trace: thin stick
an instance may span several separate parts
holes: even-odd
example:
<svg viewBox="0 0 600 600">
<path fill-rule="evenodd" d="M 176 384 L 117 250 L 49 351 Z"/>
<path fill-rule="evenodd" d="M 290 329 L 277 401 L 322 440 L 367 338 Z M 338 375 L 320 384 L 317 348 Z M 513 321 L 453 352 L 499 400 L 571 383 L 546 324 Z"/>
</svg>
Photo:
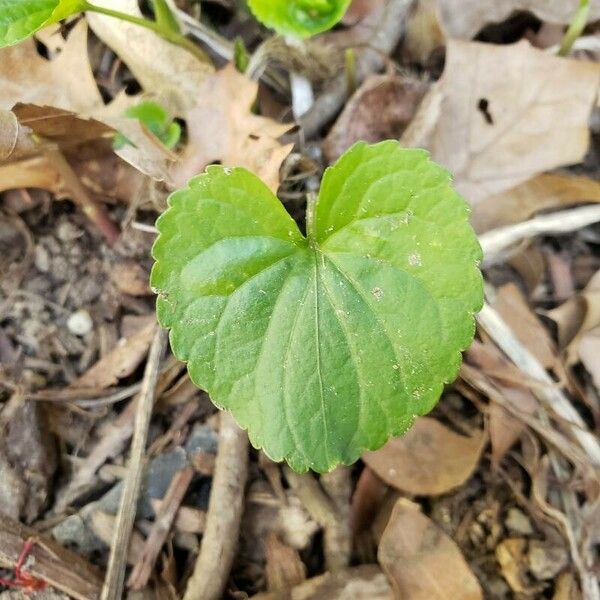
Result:
<svg viewBox="0 0 600 600">
<path fill-rule="evenodd" d="M 43 149 L 45 154 L 64 182 L 66 187 L 72 196 L 72 200 L 76 203 L 87 217 L 97 228 L 102 234 L 110 245 L 114 244 L 119 237 L 120 233 L 118 228 L 110 219 L 103 207 L 93 200 L 81 183 L 78 177 L 58 147 L 50 144 L 44 144 Z"/>
<path fill-rule="evenodd" d="M 323 528 L 327 542 L 324 546 L 326 553 L 325 557 L 327 570 L 335 571 L 345 566 L 345 551 L 338 541 L 340 526 L 334 503 L 311 473 L 301 474 L 296 473 L 285 465 L 284 470 L 287 481 L 310 516 Z"/>
<path fill-rule="evenodd" d="M 237 550 L 240 525 L 243 511 L 244 494 L 247 477 L 248 455 L 248 441 L 246 432 L 241 430 L 228 412 L 222 412 L 220 416 L 220 425 L 219 444 L 212 487 L 207 515 L 206 528 L 198 558 L 184 596 L 184 600 L 220 600 L 223 596 L 233 561 Z"/>
<path fill-rule="evenodd" d="M 512 331 L 495 309 L 486 303 L 477 317 L 478 322 L 503 352 L 525 373 L 531 377 L 547 385 L 537 387 L 532 390 L 538 398 L 550 406 L 553 411 L 567 422 L 569 431 L 586 453 L 594 465 L 600 465 L 600 444 L 597 438 L 587 430 L 586 424 L 564 394 L 556 385 L 540 363 L 521 343 L 515 336 Z"/>
<path fill-rule="evenodd" d="M 186 467 L 174 475 L 160 507 L 157 512 L 156 517 L 145 543 L 141 554 L 133 569 L 128 581 L 128 587 L 137 590 L 144 588 L 148 582 L 161 549 L 174 522 L 177 513 L 194 475 L 194 468 Z"/>
<path fill-rule="evenodd" d="M 336 523 L 324 532 L 324 552 L 331 571 L 337 570 L 347 567 L 350 562 L 352 547 L 352 539 L 350 502 L 352 485 L 350 475 L 350 468 L 346 466 L 339 466 L 334 470 L 321 476 L 321 484 L 334 504 L 336 517 Z"/>
<path fill-rule="evenodd" d="M 594 205 L 556 212 L 550 214 L 538 216 L 526 221 L 512 225 L 495 229 L 480 235 L 479 240 L 484 252 L 484 263 L 489 264 L 506 258 L 506 250 L 526 239 L 539 235 L 554 233 L 567 233 L 600 221 L 600 206 Z"/>
<path fill-rule="evenodd" d="M 146 441 L 156 393 L 156 386 L 160 369 L 160 362 L 163 355 L 166 341 L 166 332 L 159 328 L 156 332 L 150 350 L 139 397 L 127 476 L 125 480 L 119 508 L 117 515 L 114 535 L 106 575 L 101 594 L 101 600 L 120 600 L 122 596 L 125 573 L 127 553 L 136 515 L 137 503 L 141 487 L 143 472 Z"/>
</svg>

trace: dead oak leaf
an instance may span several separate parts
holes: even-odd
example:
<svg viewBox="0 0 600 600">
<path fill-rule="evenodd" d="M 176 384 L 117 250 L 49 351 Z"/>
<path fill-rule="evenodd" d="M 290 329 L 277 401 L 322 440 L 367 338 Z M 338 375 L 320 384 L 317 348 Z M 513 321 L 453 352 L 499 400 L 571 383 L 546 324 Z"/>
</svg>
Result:
<svg viewBox="0 0 600 600">
<path fill-rule="evenodd" d="M 188 113 L 186 117 L 189 142 L 178 163 L 173 168 L 172 177 L 176 186 L 183 186 L 193 176 L 201 172 L 207 165 L 218 161 L 225 166 L 245 167 L 257 175 L 275 192 L 279 183 L 279 168 L 293 145 L 282 145 L 276 140 L 290 129 L 292 125 L 278 123 L 271 119 L 253 114 L 251 109 L 257 93 L 258 85 L 241 74 L 231 64 L 208 78 L 196 93 L 197 103 Z"/>
<path fill-rule="evenodd" d="M 194 103 L 206 77 L 215 71 L 208 57 L 203 61 L 185 49 L 165 41 L 150 30 L 125 21 L 94 13 L 86 13 L 90 27 L 98 37 L 110 47 L 127 65 L 144 90 L 160 96 L 163 104 L 177 116 L 182 116 Z M 97 0 L 94 4 L 141 18 L 137 0 Z"/>
<path fill-rule="evenodd" d="M 444 29 L 449 36 L 457 38 L 470 39 L 487 24 L 501 22 L 517 11 L 529 11 L 545 22 L 564 25 L 569 24 L 579 5 L 579 0 L 438 0 L 438 4 Z M 589 22 L 600 19 L 600 3 L 590 2 Z"/>
<path fill-rule="evenodd" d="M 477 466 L 487 438 L 484 430 L 471 437 L 458 435 L 431 417 L 418 418 L 413 427 L 402 437 L 394 438 L 379 450 L 365 453 L 362 459 L 375 473 L 389 485 L 401 491 L 417 495 L 437 495 L 445 493 L 463 484 L 471 475 Z"/>
<path fill-rule="evenodd" d="M 600 82 L 600 64 L 556 57 L 533 48 L 525 41 L 506 46 L 452 40 L 448 44 L 445 70 L 441 80 L 431 89 L 402 139 L 404 145 L 429 147 L 434 159 L 443 164 L 454 174 L 457 187 L 473 205 L 493 195 L 517 185 L 542 172 L 561 166 L 580 162 L 587 151 L 589 139 L 588 121 Z"/>
<path fill-rule="evenodd" d="M 72 383 L 70 388 L 106 388 L 118 384 L 119 380 L 132 374 L 146 356 L 155 332 L 156 326 L 154 319 L 140 330 L 120 342 L 114 349 L 99 360 L 87 371 Z"/>
<path fill-rule="evenodd" d="M 417 505 L 401 497 L 395 505 L 380 542 L 377 559 L 393 585 L 395 598 L 415 600 L 483 600 L 483 594 L 480 586 L 457 545 L 431 520 L 422 513 Z"/>
<path fill-rule="evenodd" d="M 53 60 L 42 58 L 38 53 L 33 40 L 29 39 L 17 45 L 0 49 L 0 108 L 10 110 L 17 102 L 50 106 L 80 113 L 88 113 L 103 104 L 102 99 L 94 79 L 89 61 L 87 49 L 87 28 L 84 22 L 80 22 L 71 32 L 61 54 Z"/>
<path fill-rule="evenodd" d="M 46 127 L 55 128 L 62 122 L 64 126 L 69 120 L 72 127 L 65 127 L 65 134 L 73 143 L 83 141 L 96 133 L 98 128 L 121 131 L 136 145 L 127 145 L 117 152 L 120 157 L 141 172 L 157 180 L 168 179 L 168 165 L 175 157 L 135 119 L 126 119 L 122 115 L 128 105 L 123 99 L 126 94 L 121 94 L 110 104 L 105 106 L 93 76 L 90 65 L 87 47 L 87 25 L 82 20 L 71 31 L 59 56 L 52 60 L 43 59 L 38 53 L 32 40 L 0 50 L 0 109 L 10 110 L 18 103 L 38 106 L 36 118 L 40 128 Z M 60 110 L 75 113 L 70 115 L 59 115 Z M 84 119 L 95 119 L 96 125 L 92 127 L 91 122 Z"/>
</svg>

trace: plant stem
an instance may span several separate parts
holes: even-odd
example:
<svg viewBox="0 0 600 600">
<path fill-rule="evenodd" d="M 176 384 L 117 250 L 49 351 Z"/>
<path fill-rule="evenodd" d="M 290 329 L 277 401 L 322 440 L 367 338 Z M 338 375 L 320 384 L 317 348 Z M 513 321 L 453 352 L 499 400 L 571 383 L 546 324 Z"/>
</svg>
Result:
<svg viewBox="0 0 600 600">
<path fill-rule="evenodd" d="M 170 43 L 177 45 L 185 49 L 203 62 L 207 61 L 203 51 L 190 40 L 180 33 L 172 30 L 157 22 L 100 6 L 85 2 L 83 10 L 101 14 L 115 18 L 143 27 L 152 31 Z"/>
<path fill-rule="evenodd" d="M 589 0 L 580 0 L 579 6 L 562 40 L 558 54 L 560 56 L 567 56 L 569 53 L 574 43 L 581 34 L 585 27 L 586 26 L 590 8 L 589 4 Z"/>
<path fill-rule="evenodd" d="M 154 13 L 155 22 L 164 29 L 180 34 L 181 30 L 180 26 L 175 16 L 172 12 L 166 0 L 152 0 L 152 5 Z"/>
</svg>

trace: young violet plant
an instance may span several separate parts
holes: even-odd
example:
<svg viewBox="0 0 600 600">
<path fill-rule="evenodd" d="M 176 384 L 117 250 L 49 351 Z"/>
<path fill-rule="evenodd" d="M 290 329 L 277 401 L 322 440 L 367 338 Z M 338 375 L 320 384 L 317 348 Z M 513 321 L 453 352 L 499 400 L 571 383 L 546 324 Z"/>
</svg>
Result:
<svg viewBox="0 0 600 600">
<path fill-rule="evenodd" d="M 468 220 L 469 208 L 452 186 L 448 172 L 430 160 L 426 151 L 402 148 L 395 140 L 375 144 L 357 143 L 325 172 L 318 198 L 308 207 L 305 236 L 268 187 L 249 171 L 212 166 L 170 197 L 168 210 L 157 220 L 159 235 L 153 248 L 154 264 L 150 282 L 158 295 L 157 312 L 161 325 L 170 329 L 171 348 L 180 360 L 186 361 L 191 380 L 209 393 L 216 406 L 230 411 L 249 435 L 252 444 L 277 461 L 285 459 L 294 470 L 325 472 L 358 459 L 365 450 L 379 448 L 392 436 L 400 435 L 436 404 L 444 385 L 455 378 L 463 351 L 474 336 L 474 314 L 482 305 L 481 249 Z"/>
<path fill-rule="evenodd" d="M 127 109 L 123 115 L 129 118 L 136 119 L 142 124 L 168 148 L 173 149 L 178 143 L 181 137 L 181 126 L 169 116 L 167 109 L 156 101 L 143 101 L 138 104 Z M 113 142 L 113 149 L 118 150 L 129 144 L 134 145 L 121 133 L 116 133 Z"/>
<path fill-rule="evenodd" d="M 341 20 L 352 0 L 248 0 L 248 4 L 255 17 L 266 26 L 283 35 L 300 38 L 305 38 L 330 29 Z"/>
</svg>

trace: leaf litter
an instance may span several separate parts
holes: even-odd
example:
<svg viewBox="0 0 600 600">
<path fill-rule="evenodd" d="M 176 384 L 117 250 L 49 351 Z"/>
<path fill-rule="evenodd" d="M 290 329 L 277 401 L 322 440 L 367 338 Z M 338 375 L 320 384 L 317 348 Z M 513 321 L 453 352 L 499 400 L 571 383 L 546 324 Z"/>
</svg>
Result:
<svg viewBox="0 0 600 600">
<path fill-rule="evenodd" d="M 70 597 L 90 599 L 100 597 L 146 365 L 156 326 L 147 286 L 154 219 L 165 207 L 166 193 L 212 163 L 249 168 L 265 179 L 301 223 L 306 196 L 314 192 L 320 171 L 357 139 L 401 138 L 406 145 L 426 147 L 450 171 L 473 208 L 472 221 L 479 235 L 561 210 L 571 211 L 599 200 L 598 97 L 597 3 L 590 2 L 590 23 L 570 57 L 557 59 L 551 46 L 559 41 L 578 3 L 528 0 L 389 2 L 408 5 L 404 39 L 386 58 L 387 73 L 359 73 L 365 83 L 354 91 L 351 67 L 336 58 L 331 67 L 343 86 L 342 104 L 316 126 L 308 137 L 293 130 L 288 58 L 269 55 L 250 79 L 216 57 L 239 36 L 252 53 L 270 35 L 232 2 L 181 3 L 196 46 L 207 55 L 203 61 L 143 30 L 97 14 L 39 33 L 38 39 L 0 50 L 0 410 L 0 494 L 4 515 L 0 521 L 0 576 L 11 579 L 22 548 L 33 535 L 37 541 L 26 564 L 31 574 Z M 304 475 L 294 485 L 281 467 L 251 451 L 245 490 L 237 488 L 241 538 L 229 533 L 234 557 L 225 577 L 224 597 L 291 598 L 513 598 L 597 599 L 600 488 L 593 448 L 575 431 L 598 432 L 600 329 L 598 287 L 600 231 L 594 223 L 567 232 L 528 234 L 510 256 L 485 267 L 489 304 L 505 327 L 493 328 L 484 318 L 456 382 L 448 386 L 438 407 L 407 433 L 333 478 Z M 184 595 L 190 570 L 205 540 L 209 520 L 222 523 L 234 501 L 218 478 L 215 462 L 238 474 L 241 465 L 218 451 L 219 420 L 205 394 L 192 386 L 182 367 L 169 357 L 160 363 L 148 452 L 149 474 L 142 487 L 128 564 L 144 559 L 147 593 Z M 146 99 L 159 102 L 184 127 L 182 140 L 171 152 L 137 121 L 123 118 L 126 110 Z M 310 41 L 329 53 L 334 40 L 362 49 L 366 31 L 386 3 L 355 2 L 340 28 Z M 74 180 L 118 228 L 119 239 L 108 245 L 96 219 L 87 219 Z M 577 411 L 576 427 L 547 399 L 559 396 Z M 104 0 L 103 5 L 141 15 L 138 3 L 130 0 Z M 115 155 L 110 145 L 116 130 L 135 142 Z M 46 147 L 58 148 L 70 170 L 61 169 Z M 326 81 L 313 84 L 317 100 L 328 93 Z M 536 361 L 548 378 L 532 376 L 530 356 Z M 310 52 L 301 72 L 311 73 Z M 211 496 L 228 499 L 214 508 Z"/>
</svg>

